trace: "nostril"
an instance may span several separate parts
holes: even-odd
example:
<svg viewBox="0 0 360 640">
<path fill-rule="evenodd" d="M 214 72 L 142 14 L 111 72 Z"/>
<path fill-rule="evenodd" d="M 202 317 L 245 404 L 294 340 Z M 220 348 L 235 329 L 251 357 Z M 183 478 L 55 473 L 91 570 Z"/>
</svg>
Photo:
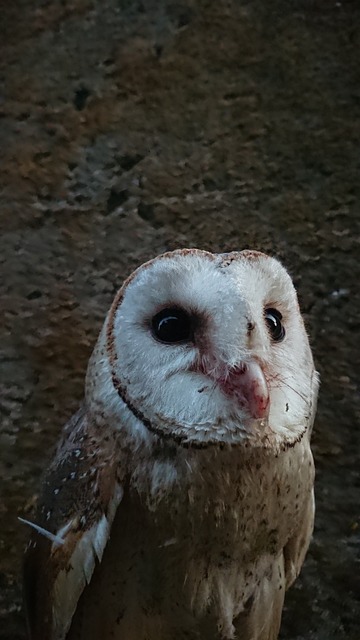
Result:
<svg viewBox="0 0 360 640">
<path fill-rule="evenodd" d="M 255 328 L 255 323 L 251 321 L 248 321 L 247 326 L 247 332 L 249 336 L 250 334 Z"/>
<path fill-rule="evenodd" d="M 232 368 L 229 372 L 229 377 L 235 377 L 235 379 L 237 375 L 241 375 L 245 373 L 247 369 L 247 365 L 244 363 L 242 363 Z"/>
</svg>

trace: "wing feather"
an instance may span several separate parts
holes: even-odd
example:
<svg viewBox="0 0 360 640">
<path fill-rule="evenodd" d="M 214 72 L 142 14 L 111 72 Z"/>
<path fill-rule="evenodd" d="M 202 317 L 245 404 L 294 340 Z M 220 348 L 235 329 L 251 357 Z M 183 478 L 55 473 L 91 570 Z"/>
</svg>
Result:
<svg viewBox="0 0 360 640">
<path fill-rule="evenodd" d="M 90 420 L 84 406 L 71 420 L 65 428 L 63 439 L 45 478 L 42 495 L 39 502 L 36 522 L 25 554 L 24 567 L 24 599 L 30 640 L 64 640 L 69 629 L 80 596 L 85 586 L 90 582 L 96 563 L 100 561 L 107 543 L 115 513 L 123 495 L 121 471 L 116 456 L 116 435 L 100 427 Z M 63 544 L 57 543 L 60 538 Z"/>
</svg>

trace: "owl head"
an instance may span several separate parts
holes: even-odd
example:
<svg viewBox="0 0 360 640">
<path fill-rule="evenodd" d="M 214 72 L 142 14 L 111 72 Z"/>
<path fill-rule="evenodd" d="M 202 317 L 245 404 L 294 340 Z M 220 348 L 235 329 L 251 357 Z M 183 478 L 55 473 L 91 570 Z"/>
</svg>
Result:
<svg viewBox="0 0 360 640">
<path fill-rule="evenodd" d="M 124 283 L 114 299 L 89 365 L 86 388 L 86 401 L 94 411 L 140 441 L 159 439 L 171 441 L 179 446 L 205 447 L 224 445 L 243 447 L 259 447 L 272 450 L 291 446 L 311 430 L 315 410 L 318 382 L 307 336 L 299 309 L 296 293 L 289 274 L 276 259 L 255 251 L 244 251 L 218 255 L 195 249 L 183 249 L 161 255 L 139 267 Z"/>
</svg>

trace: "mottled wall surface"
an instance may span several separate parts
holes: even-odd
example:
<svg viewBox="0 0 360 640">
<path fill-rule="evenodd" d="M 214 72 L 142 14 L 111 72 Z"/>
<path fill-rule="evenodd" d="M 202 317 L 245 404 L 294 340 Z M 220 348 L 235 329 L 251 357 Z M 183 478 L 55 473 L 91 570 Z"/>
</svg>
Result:
<svg viewBox="0 0 360 640">
<path fill-rule="evenodd" d="M 194 245 L 215 251 L 254 247 L 279 255 L 295 277 L 322 381 L 314 444 L 317 463 L 317 519 L 314 540 L 301 577 L 288 596 L 282 634 L 283 640 L 358 640 L 360 631 L 359 498 L 359 272 L 360 8 L 357 2 L 325 0 L 186 0 L 172 3 L 160 0 L 66 0 L 59 2 L 16 0 L 2 5 L 0 19 L 1 76 L 0 113 L 1 231 L 1 290 L 0 575 L 0 637 L 7 640 L 24 640 L 20 584 L 21 555 L 27 532 L 16 516 L 31 514 L 39 480 L 61 428 L 81 400 L 86 363 L 112 295 L 126 275 L 143 260 L 169 248 Z"/>
</svg>

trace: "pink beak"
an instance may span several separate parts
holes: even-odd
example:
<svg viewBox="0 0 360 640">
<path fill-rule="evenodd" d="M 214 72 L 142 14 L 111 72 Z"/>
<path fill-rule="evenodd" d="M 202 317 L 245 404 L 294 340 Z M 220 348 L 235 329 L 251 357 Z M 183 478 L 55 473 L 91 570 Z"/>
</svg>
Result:
<svg viewBox="0 0 360 640">
<path fill-rule="evenodd" d="M 259 363 L 252 359 L 251 361 L 239 367 L 232 369 L 223 377 L 217 381 L 225 394 L 234 398 L 249 411 L 250 415 L 255 419 L 263 419 L 268 415 L 270 402 L 268 386 L 262 369 Z"/>
</svg>

